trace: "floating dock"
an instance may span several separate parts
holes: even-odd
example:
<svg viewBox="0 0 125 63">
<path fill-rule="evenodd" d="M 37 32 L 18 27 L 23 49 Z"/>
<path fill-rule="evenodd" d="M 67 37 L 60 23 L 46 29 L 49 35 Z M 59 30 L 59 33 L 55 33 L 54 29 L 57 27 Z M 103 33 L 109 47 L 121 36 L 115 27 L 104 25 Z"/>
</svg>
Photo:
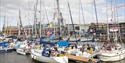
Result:
<svg viewBox="0 0 125 63">
<path fill-rule="evenodd" d="M 67 55 L 68 59 L 76 61 L 85 62 L 95 62 L 95 63 L 99 61 L 99 59 L 90 58 L 86 58 L 84 57 L 78 56 L 67 54 L 66 57 Z"/>
</svg>

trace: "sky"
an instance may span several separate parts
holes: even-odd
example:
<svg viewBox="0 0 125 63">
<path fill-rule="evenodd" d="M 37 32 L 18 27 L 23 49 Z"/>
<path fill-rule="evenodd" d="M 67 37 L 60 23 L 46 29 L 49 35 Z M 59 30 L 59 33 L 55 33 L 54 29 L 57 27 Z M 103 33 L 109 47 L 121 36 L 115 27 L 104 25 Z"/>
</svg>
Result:
<svg viewBox="0 0 125 63">
<path fill-rule="evenodd" d="M 34 18 L 34 6 L 37 0 L 0 0 L 0 30 L 2 30 L 3 25 L 4 21 L 6 21 L 7 21 L 9 26 L 17 26 L 17 22 L 19 21 L 19 10 L 21 11 L 21 15 L 23 26 L 31 24 L 33 24 Z M 79 23 L 82 24 L 84 23 L 83 21 L 83 17 L 81 16 L 84 14 L 85 24 L 92 23 L 92 22 L 96 23 L 95 13 L 94 8 L 94 0 L 81 0 L 82 5 L 83 9 L 84 10 L 81 9 L 80 4 L 80 0 L 59 0 L 60 6 L 60 10 L 62 13 L 64 20 L 65 23 L 71 23 L 68 7 L 67 2 L 68 1 L 70 5 L 72 14 L 73 20 L 74 23 L 79 24 Z M 105 22 L 103 23 L 107 23 L 107 19 L 109 23 L 110 21 L 111 23 L 112 13 L 113 11 L 113 14 L 117 14 L 118 19 L 117 20 L 117 21 L 122 22 L 124 22 L 125 20 L 125 0 L 95 0 L 96 4 L 97 12 L 97 16 L 100 23 Z M 40 14 L 38 11 L 37 13 L 37 17 L 38 21 L 41 21 L 43 23 L 48 23 L 48 21 L 51 22 L 55 22 L 57 21 L 52 18 L 55 16 L 53 16 L 56 11 L 57 6 L 56 5 L 56 0 L 43 0 L 38 0 L 38 10 L 39 12 L 41 7 L 41 18 L 40 20 Z M 117 9 L 117 12 L 113 10 L 116 9 Z M 40 1 L 41 1 L 41 6 L 40 5 Z M 83 12 L 83 14 L 82 15 L 82 10 Z M 112 6 L 111 5 L 112 2 Z M 5 18 L 5 20 L 3 19 Z M 112 11 L 111 9 L 112 8 Z"/>
</svg>

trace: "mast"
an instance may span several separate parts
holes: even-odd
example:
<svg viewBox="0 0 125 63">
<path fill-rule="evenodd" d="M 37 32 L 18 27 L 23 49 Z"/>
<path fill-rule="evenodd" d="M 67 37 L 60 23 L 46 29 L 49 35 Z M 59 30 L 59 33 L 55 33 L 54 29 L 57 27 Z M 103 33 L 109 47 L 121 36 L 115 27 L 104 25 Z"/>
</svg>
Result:
<svg viewBox="0 0 125 63">
<path fill-rule="evenodd" d="M 115 4 L 116 4 L 115 8 L 116 14 L 116 18 L 118 25 L 118 38 L 120 41 L 121 42 L 122 42 L 121 35 L 120 24 L 119 23 L 118 12 L 117 7 L 118 9 L 117 5 L 117 1 L 115 0 Z"/>
<path fill-rule="evenodd" d="M 96 4 L 96 1 L 94 0 L 94 6 L 95 14 L 96 22 L 97 26 L 96 24 L 96 28 L 95 33 L 98 29 L 99 30 L 98 17 Z M 97 38 L 97 33 L 94 34 L 93 32 L 93 36 L 92 40 L 95 41 L 96 36 Z M 99 35 L 100 37 L 100 32 Z"/>
<path fill-rule="evenodd" d="M 35 37 L 37 34 L 37 28 L 36 30 L 37 26 L 37 10 L 38 0 L 37 0 L 35 5 L 34 6 L 34 23 L 35 33 Z"/>
<path fill-rule="evenodd" d="M 3 33 L 6 33 L 6 16 L 4 16 L 4 21 L 2 31 L 3 29 Z"/>
<path fill-rule="evenodd" d="M 21 33 L 22 29 L 22 23 L 21 16 L 21 12 L 19 8 L 19 18 L 18 27 L 19 25 L 18 35 L 20 36 L 22 32 Z"/>
<path fill-rule="evenodd" d="M 49 20 L 46 7 L 45 6 L 44 4 L 44 8 L 46 19 L 47 17 L 47 21 L 49 24 Z"/>
<path fill-rule="evenodd" d="M 63 23 L 62 14 L 60 11 L 59 0 L 56 0 L 57 5 L 57 9 L 58 17 L 57 18 L 59 26 L 59 32 L 60 30 L 59 36 L 61 36 L 62 27 L 61 29 L 61 27 Z"/>
<path fill-rule="evenodd" d="M 107 40 L 110 40 L 109 33 L 109 26 L 108 15 L 108 7 L 107 9 L 108 6 L 106 2 L 106 13 L 107 25 Z"/>
<path fill-rule="evenodd" d="M 40 38 L 42 33 L 41 32 L 41 9 L 42 11 L 41 6 L 42 1 L 40 0 L 40 25 L 39 34 L 40 34 L 39 36 Z"/>
<path fill-rule="evenodd" d="M 84 32 L 86 30 L 85 21 L 84 10 L 82 3 L 82 2 L 83 1 L 79 0 L 80 2 L 80 6 L 82 14 L 82 18 L 85 29 L 84 27 Z"/>
<path fill-rule="evenodd" d="M 12 35 L 11 30 L 11 25 L 10 23 L 9 34 Z"/>
<path fill-rule="evenodd" d="M 98 28 L 98 16 L 97 12 L 96 1 L 94 0 L 94 5 L 95 15 L 97 26 L 97 30 Z"/>
<path fill-rule="evenodd" d="M 115 36 L 115 42 L 118 43 L 118 38 L 120 29 L 119 28 L 119 24 L 117 20 L 118 19 L 117 16 L 118 12 L 117 14 L 117 8 L 116 10 L 117 6 L 116 1 L 114 0 L 114 3 L 115 5 L 113 9 L 114 11 L 114 16 L 113 14 L 114 17 L 115 25 L 118 29 L 118 34 L 116 31 L 115 34 L 116 38 Z M 115 9 L 115 7 L 116 7 L 116 8 Z"/>
<path fill-rule="evenodd" d="M 72 15 L 70 7 L 68 0 L 67 2 L 69 11 L 71 23 L 72 23 L 73 31 L 74 33 L 75 31 L 75 29 L 73 21 Z M 75 35 L 75 40 L 76 38 L 76 33 Z"/>
<path fill-rule="evenodd" d="M 7 29 L 7 36 L 9 33 L 9 29 L 8 24 L 8 20 L 6 18 L 7 27 L 6 25 Z"/>
<path fill-rule="evenodd" d="M 27 32 L 30 37 L 31 32 L 30 25 L 31 25 L 29 21 L 29 23 L 28 32 Z"/>
<path fill-rule="evenodd" d="M 83 9 L 84 11 L 82 4 L 81 0 L 80 0 L 80 4 L 82 15 L 82 17 L 84 25 L 85 25 L 85 19 Z"/>
<path fill-rule="evenodd" d="M 29 15 L 30 17 L 30 13 L 28 11 L 28 15 L 27 19 L 28 17 L 28 22 L 29 24 L 27 32 L 28 36 L 31 36 L 32 32 L 31 34 L 32 28 L 31 30 L 32 26 L 33 25 L 31 25 Z M 30 9 L 29 6 L 30 6 L 29 1 L 30 0 L 28 0 L 27 5 L 28 3 L 28 9 Z M 31 28 L 29 27 L 31 26 Z"/>
</svg>

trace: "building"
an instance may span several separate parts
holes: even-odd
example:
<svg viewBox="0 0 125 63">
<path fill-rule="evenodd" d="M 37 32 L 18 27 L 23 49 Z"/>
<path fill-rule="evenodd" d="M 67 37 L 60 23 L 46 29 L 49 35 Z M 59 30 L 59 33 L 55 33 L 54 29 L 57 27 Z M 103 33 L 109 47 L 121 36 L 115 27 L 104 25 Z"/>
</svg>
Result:
<svg viewBox="0 0 125 63">
<path fill-rule="evenodd" d="M 73 25 L 75 29 L 75 31 L 83 31 L 87 32 L 89 28 L 95 27 L 96 28 L 97 28 L 97 24 L 92 24 L 94 23 L 90 24 L 84 24 L 86 25 L 82 24 L 78 25 L 80 24 L 72 24 L 74 25 L 71 24 L 65 24 L 65 26 L 61 27 L 63 31 L 66 31 L 63 33 L 73 32 L 74 30 L 73 29 Z M 41 27 L 41 32 L 42 34 L 46 34 L 47 31 L 51 31 L 55 32 L 55 33 L 60 31 L 59 28 L 59 27 L 60 26 L 56 25 L 50 27 L 46 24 L 42 24 Z M 3 28 L 3 31 L 1 31 L 5 34 L 17 35 L 19 30 L 17 26 L 10 26 Z M 21 29 L 22 34 L 31 35 L 31 34 L 35 34 L 35 27 L 34 29 L 32 25 L 26 25 L 28 26 L 24 26 L 22 30 Z M 99 23 L 98 25 L 98 29 L 102 31 L 99 32 L 103 32 L 105 35 L 107 32 L 107 24 L 105 23 Z M 123 36 L 125 36 L 125 23 L 119 23 L 120 30 Z M 40 32 L 40 27 L 41 26 L 37 25 L 37 30 L 36 28 L 37 32 L 36 32 L 39 36 Z M 113 24 L 109 24 L 109 28 L 111 28 Z"/>
</svg>

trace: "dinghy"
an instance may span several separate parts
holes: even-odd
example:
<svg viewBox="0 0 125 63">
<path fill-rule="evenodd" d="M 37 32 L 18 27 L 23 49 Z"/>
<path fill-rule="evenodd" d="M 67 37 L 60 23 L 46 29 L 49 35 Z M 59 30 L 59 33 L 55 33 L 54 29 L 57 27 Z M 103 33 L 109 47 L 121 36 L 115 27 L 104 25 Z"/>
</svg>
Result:
<svg viewBox="0 0 125 63">
<path fill-rule="evenodd" d="M 31 47 L 28 45 L 27 40 L 23 41 L 25 42 L 20 42 L 15 46 L 19 46 L 17 47 L 16 48 L 16 52 L 20 54 L 25 55 L 29 54 L 30 52 Z"/>
</svg>

